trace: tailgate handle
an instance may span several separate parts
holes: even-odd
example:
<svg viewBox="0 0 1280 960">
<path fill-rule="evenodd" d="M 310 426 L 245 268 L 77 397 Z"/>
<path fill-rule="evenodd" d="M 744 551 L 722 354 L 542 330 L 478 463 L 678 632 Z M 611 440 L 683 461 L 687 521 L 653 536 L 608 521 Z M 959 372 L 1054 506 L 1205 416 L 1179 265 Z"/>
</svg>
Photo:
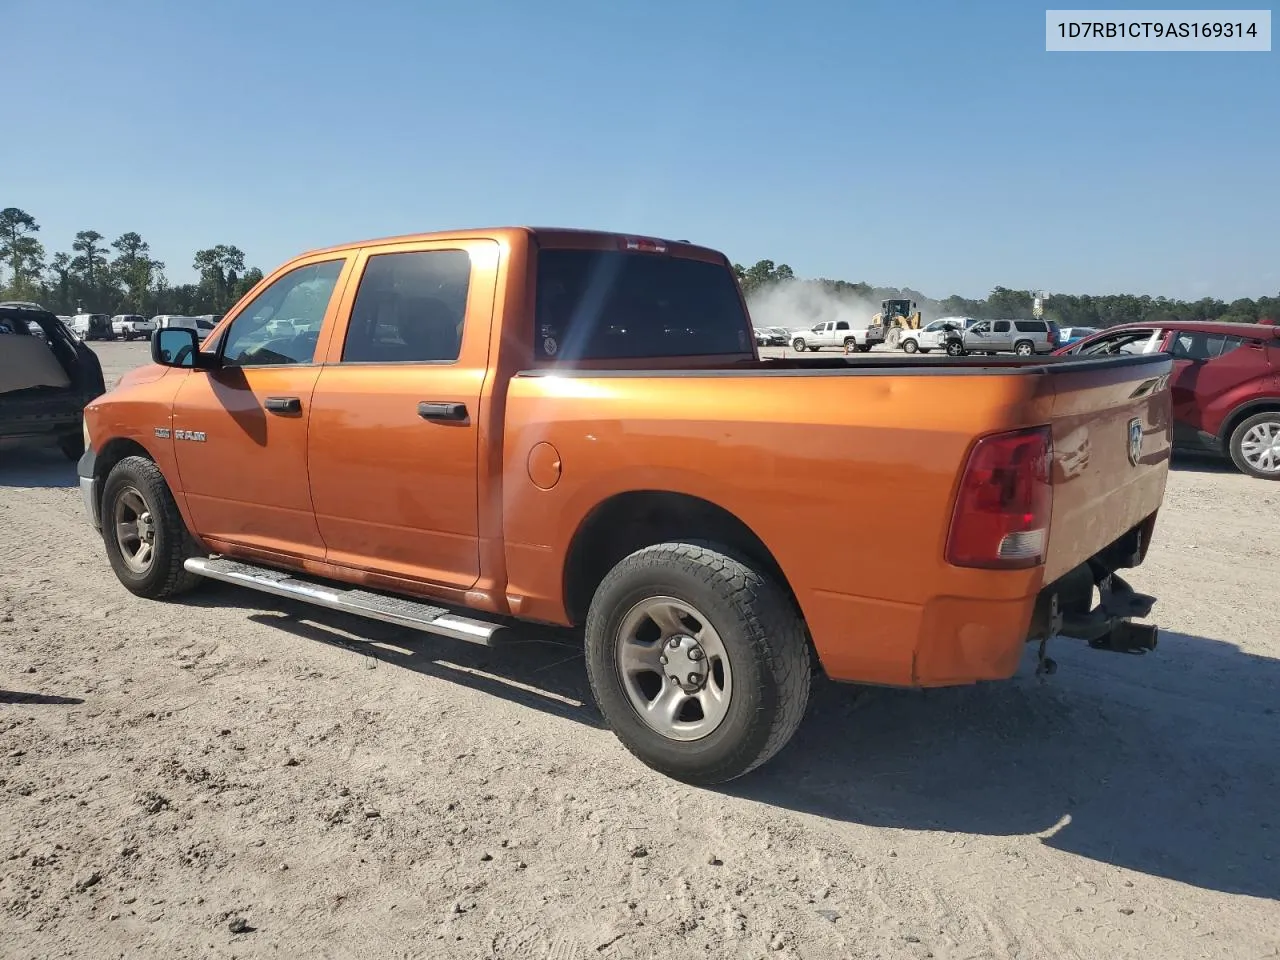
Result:
<svg viewBox="0 0 1280 960">
<path fill-rule="evenodd" d="M 299 398 L 295 397 L 270 397 L 266 399 L 264 406 L 266 410 L 275 413 L 297 413 L 301 411 L 301 402 Z"/>
<path fill-rule="evenodd" d="M 418 416 L 426 420 L 435 421 L 461 422 L 468 420 L 468 411 L 465 403 L 455 402 L 429 402 L 423 401 L 418 404 Z"/>
</svg>

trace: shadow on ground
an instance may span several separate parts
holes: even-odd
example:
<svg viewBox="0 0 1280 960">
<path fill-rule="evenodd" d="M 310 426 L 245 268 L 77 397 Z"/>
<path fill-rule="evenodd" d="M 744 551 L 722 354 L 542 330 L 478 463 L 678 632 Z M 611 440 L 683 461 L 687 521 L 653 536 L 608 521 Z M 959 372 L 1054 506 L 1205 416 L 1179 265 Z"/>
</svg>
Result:
<svg viewBox="0 0 1280 960">
<path fill-rule="evenodd" d="M 75 463 L 71 461 L 55 447 L 32 446 L 3 443 L 0 447 L 0 488 L 34 488 L 38 487 L 55 488 L 78 487 L 79 483 Z"/>
<path fill-rule="evenodd" d="M 522 624 L 504 635 L 504 639 L 493 648 L 433 636 L 283 598 L 270 598 L 228 585 L 211 582 L 182 598 L 185 606 L 244 607 L 248 619 L 309 640 L 335 646 L 385 663 L 458 684 L 594 728 L 604 726 L 590 694 L 586 677 L 580 636 L 567 631 Z M 272 612 L 255 612 L 266 602 L 272 605 Z"/>
<path fill-rule="evenodd" d="M 16 691 L 0 689 L 0 704 L 49 705 L 76 705 L 84 703 L 83 698 L 48 695 L 31 692 Z"/>
<path fill-rule="evenodd" d="M 1156 654 L 1132 658 L 1064 644 L 1054 652 L 1061 670 L 1044 684 L 1030 675 L 1030 662 L 1011 682 L 941 690 L 901 691 L 817 683 L 809 714 L 792 744 L 764 768 L 723 788 L 729 794 L 838 821 L 915 830 L 1002 836 L 1038 834 L 1047 845 L 1098 861 L 1218 891 L 1280 899 L 1280 696 L 1280 661 L 1241 653 L 1233 644 L 1166 632 Z M 487 648 L 441 639 L 290 601 L 273 601 L 273 613 L 259 613 L 261 598 L 232 587 L 212 584 L 186 598 L 188 603 L 241 608 L 259 623 L 597 728 L 604 726 L 589 693 L 578 636 L 521 625 L 508 645 Z"/>
<path fill-rule="evenodd" d="M 1025 670 L 1009 683 L 929 691 L 864 690 L 855 695 L 833 684 L 822 688 L 792 746 L 757 774 L 729 785 L 729 793 L 830 819 L 873 826 L 994 836 L 1040 834 L 1048 846 L 1103 862 L 1213 890 L 1280 899 L 1280 775 L 1280 661 L 1244 654 L 1229 643 L 1165 632 L 1158 652 L 1147 657 L 1126 657 L 1079 648 L 1055 650 L 1061 671 L 1043 684 Z"/>
<path fill-rule="evenodd" d="M 1176 472 L 1215 474 L 1241 474 L 1233 462 L 1228 459 L 1204 454 L 1177 453 L 1170 459 L 1170 470 Z"/>
</svg>

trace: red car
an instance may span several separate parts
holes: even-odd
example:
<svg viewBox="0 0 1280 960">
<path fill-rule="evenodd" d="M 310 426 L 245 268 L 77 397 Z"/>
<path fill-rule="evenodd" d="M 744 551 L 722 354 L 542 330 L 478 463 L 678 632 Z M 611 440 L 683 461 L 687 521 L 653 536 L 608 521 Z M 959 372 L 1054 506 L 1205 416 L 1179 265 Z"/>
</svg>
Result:
<svg viewBox="0 0 1280 960">
<path fill-rule="evenodd" d="M 1057 355 L 1168 352 L 1175 360 L 1172 377 L 1173 439 L 1175 451 L 1207 453 L 1230 458 L 1242 472 L 1262 479 L 1280 480 L 1280 325 L 1179 321 L 1153 325 L 1131 324 L 1113 326 L 1053 352 Z"/>
</svg>

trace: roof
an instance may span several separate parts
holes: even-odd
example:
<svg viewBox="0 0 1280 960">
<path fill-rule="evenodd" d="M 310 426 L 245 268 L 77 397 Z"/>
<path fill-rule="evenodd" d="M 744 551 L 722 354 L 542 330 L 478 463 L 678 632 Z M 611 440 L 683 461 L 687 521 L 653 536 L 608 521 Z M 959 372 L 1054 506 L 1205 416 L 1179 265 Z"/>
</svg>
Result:
<svg viewBox="0 0 1280 960">
<path fill-rule="evenodd" d="M 363 247 L 441 240 L 486 239 L 511 240 L 517 235 L 534 237 L 544 246 L 611 248 L 620 240 L 626 238 L 637 238 L 660 241 L 670 248 L 678 247 L 670 252 L 701 259 L 716 260 L 728 259 L 720 251 L 681 240 L 656 237 L 650 234 L 606 231 L 559 227 L 505 226 L 499 227 L 458 229 L 372 238 L 305 251 L 298 256 L 307 257 L 319 254 L 346 252 Z"/>
<path fill-rule="evenodd" d="M 1257 337 L 1262 339 L 1280 336 L 1280 327 L 1268 324 L 1213 321 L 1166 321 L 1168 322 L 1145 323 L 1140 322 L 1120 324 L 1110 327 L 1099 328 L 1099 332 L 1107 332 L 1128 329 L 1158 328 L 1169 330 L 1180 330 L 1219 334 L 1230 336 Z"/>
</svg>

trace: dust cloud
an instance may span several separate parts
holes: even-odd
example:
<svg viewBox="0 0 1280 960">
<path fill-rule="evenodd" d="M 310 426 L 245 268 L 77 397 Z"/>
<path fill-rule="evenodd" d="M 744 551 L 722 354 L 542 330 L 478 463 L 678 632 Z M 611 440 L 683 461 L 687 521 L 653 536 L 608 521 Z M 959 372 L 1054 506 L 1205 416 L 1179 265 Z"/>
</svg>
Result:
<svg viewBox="0 0 1280 960">
<path fill-rule="evenodd" d="M 759 328 L 775 326 L 785 328 L 791 331 L 808 329 L 821 322 L 837 320 L 848 320 L 854 328 L 865 328 L 880 309 L 880 302 L 854 294 L 834 291 L 819 281 L 801 280 L 790 280 L 757 289 L 747 297 L 747 304 L 753 324 Z"/>
</svg>

